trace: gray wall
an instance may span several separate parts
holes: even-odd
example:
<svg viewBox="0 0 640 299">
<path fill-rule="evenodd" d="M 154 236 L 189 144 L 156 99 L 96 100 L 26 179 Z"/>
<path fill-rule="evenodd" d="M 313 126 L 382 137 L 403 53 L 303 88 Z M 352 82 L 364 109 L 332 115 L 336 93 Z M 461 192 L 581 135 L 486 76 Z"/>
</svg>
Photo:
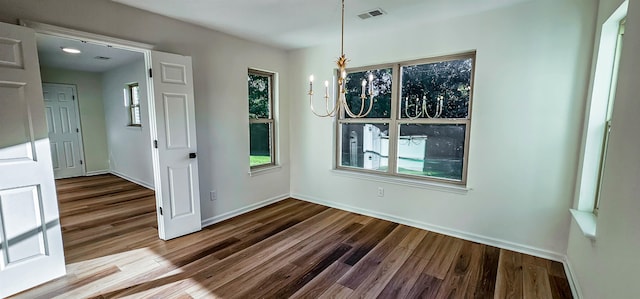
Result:
<svg viewBox="0 0 640 299">
<path fill-rule="evenodd" d="M 638 136 L 640 105 L 637 92 L 640 66 L 640 5 L 637 1 L 629 1 L 626 26 L 620 63 L 619 76 L 613 111 L 611 132 L 602 187 L 602 194 L 596 224 L 596 239 L 592 241 L 583 236 L 581 229 L 572 221 L 567 256 L 574 276 L 579 285 L 582 297 L 587 299 L 608 298 L 640 298 L 640 284 L 638 284 L 638 270 L 640 266 L 640 201 L 638 197 L 640 193 L 640 160 L 637 155 L 640 151 L 640 140 Z M 601 0 L 598 21 L 599 27 L 623 1 L 617 0 Z"/>
<path fill-rule="evenodd" d="M 140 53 L 140 58 L 103 74 L 103 94 L 110 167 L 110 171 L 128 179 L 150 188 L 154 187 L 153 168 L 151 154 L 151 148 L 147 94 L 147 80 L 144 56 Z M 134 82 L 139 84 L 140 89 L 141 127 L 128 126 L 129 122 L 129 108 L 125 105 L 124 94 L 127 85 Z"/>
</svg>

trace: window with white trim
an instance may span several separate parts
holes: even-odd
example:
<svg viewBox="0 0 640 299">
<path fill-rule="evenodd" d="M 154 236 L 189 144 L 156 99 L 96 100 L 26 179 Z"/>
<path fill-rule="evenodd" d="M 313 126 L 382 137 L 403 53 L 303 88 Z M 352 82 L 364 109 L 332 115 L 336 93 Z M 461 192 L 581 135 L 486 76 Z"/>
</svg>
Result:
<svg viewBox="0 0 640 299">
<path fill-rule="evenodd" d="M 602 151 L 600 156 L 596 195 L 593 212 L 597 215 L 600 203 L 602 182 L 608 146 L 609 138 L 611 130 L 613 106 L 614 105 L 616 88 L 618 77 L 618 73 L 620 57 L 622 46 L 626 19 L 623 19 L 620 23 L 617 35 L 613 66 L 609 89 L 609 94 L 607 99 L 606 112 L 602 145 Z"/>
<path fill-rule="evenodd" d="M 141 127 L 140 96 L 139 83 L 132 83 L 127 85 L 125 91 L 125 100 L 127 104 L 129 117 L 129 121 L 128 126 Z"/>
<path fill-rule="evenodd" d="M 612 123 L 612 114 L 616 89 L 619 63 L 623 40 L 625 20 L 628 8 L 628 0 L 626 0 L 614 11 L 602 25 L 598 45 L 598 50 L 595 57 L 594 72 L 590 88 L 591 92 L 584 119 L 585 127 L 582 144 L 580 169 L 577 175 L 576 188 L 577 202 L 570 211 L 573 217 L 585 236 L 591 239 L 596 239 L 596 224 L 598 211 L 600 207 L 604 171 L 606 167 L 606 161 L 609 133 L 616 127 Z"/>
<path fill-rule="evenodd" d="M 431 58 L 388 65 L 366 67 L 347 70 L 346 83 L 347 102 L 352 111 L 360 111 L 362 104 L 361 97 L 362 89 L 366 87 L 361 83 L 373 74 L 373 90 L 374 100 L 371 113 L 363 118 L 351 118 L 343 112 L 338 116 L 336 168 L 341 169 L 465 185 L 466 179 L 471 117 L 471 108 L 475 52 Z"/>
<path fill-rule="evenodd" d="M 268 166 L 272 166 L 276 164 L 275 155 L 275 124 L 273 106 L 274 108 L 274 74 L 250 69 L 248 72 L 248 88 L 249 118 L 250 126 L 249 130 L 250 144 L 250 165 L 251 169 Z"/>
</svg>

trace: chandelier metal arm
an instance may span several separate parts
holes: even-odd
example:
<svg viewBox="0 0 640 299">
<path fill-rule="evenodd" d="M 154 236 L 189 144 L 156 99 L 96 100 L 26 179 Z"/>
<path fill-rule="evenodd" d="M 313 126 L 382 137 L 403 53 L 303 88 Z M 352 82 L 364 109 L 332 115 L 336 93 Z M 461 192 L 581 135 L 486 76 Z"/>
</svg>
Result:
<svg viewBox="0 0 640 299">
<path fill-rule="evenodd" d="M 310 108 L 313 114 L 319 117 L 331 117 L 335 116 L 338 109 L 340 105 L 336 103 L 331 111 L 329 109 L 329 98 L 326 94 L 324 98 L 325 100 L 325 110 L 326 114 L 321 114 L 317 112 L 316 111 L 313 105 L 313 92 L 311 91 L 308 93 L 309 97 L 309 102 Z"/>
<path fill-rule="evenodd" d="M 369 107 L 365 113 L 362 113 L 364 109 L 365 104 L 364 101 L 365 98 L 361 98 L 361 106 L 360 110 L 358 114 L 353 113 L 349 107 L 347 102 L 346 101 L 346 96 L 341 97 L 341 102 L 345 112 L 348 115 L 352 118 L 361 118 L 365 117 L 371 112 L 373 105 L 373 95 L 370 95 Z"/>
<path fill-rule="evenodd" d="M 406 117 L 410 120 L 414 120 L 420 118 L 426 111 L 426 100 L 424 97 L 422 100 L 422 105 L 419 105 L 418 101 L 419 101 L 417 97 L 416 100 L 416 104 L 414 104 L 415 110 L 415 114 L 412 118 L 409 113 L 408 110 L 410 105 L 408 100 L 409 98 L 408 95 L 405 101 L 405 113 Z M 418 114 L 418 107 L 421 106 L 421 110 Z"/>
</svg>

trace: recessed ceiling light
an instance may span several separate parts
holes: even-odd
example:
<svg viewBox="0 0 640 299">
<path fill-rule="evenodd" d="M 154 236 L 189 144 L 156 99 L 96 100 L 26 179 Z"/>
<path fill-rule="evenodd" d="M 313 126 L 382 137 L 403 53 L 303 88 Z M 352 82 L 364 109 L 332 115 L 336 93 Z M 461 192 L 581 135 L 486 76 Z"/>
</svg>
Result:
<svg viewBox="0 0 640 299">
<path fill-rule="evenodd" d="M 81 53 L 81 51 L 77 49 L 73 48 L 65 47 L 61 47 L 62 51 L 66 52 L 67 53 L 73 54 L 77 54 Z"/>
</svg>

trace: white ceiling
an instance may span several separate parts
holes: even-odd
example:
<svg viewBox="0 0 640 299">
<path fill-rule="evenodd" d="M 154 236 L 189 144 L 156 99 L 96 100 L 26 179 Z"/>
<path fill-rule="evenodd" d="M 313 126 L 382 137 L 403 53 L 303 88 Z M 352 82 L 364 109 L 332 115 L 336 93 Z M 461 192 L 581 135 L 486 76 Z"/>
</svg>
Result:
<svg viewBox="0 0 640 299">
<path fill-rule="evenodd" d="M 138 59 L 144 59 L 143 53 L 129 51 L 120 49 L 73 40 L 56 37 L 50 35 L 36 34 L 36 39 L 40 66 L 89 72 L 104 72 L 110 70 Z M 83 52 L 79 54 L 69 54 L 62 51 L 61 47 L 69 47 L 78 49 Z M 109 60 L 96 59 L 97 56 L 109 57 Z"/>
<path fill-rule="evenodd" d="M 187 0 L 111 0 L 117 2 L 233 35 L 287 49 L 303 48 L 323 43 L 340 36 L 340 0 Z M 392 26 L 424 23 L 481 12 L 531 0 L 345 0 L 345 31 L 351 34 L 364 34 Z M 380 17 L 362 20 L 356 15 L 379 7 L 387 13 Z"/>
</svg>

